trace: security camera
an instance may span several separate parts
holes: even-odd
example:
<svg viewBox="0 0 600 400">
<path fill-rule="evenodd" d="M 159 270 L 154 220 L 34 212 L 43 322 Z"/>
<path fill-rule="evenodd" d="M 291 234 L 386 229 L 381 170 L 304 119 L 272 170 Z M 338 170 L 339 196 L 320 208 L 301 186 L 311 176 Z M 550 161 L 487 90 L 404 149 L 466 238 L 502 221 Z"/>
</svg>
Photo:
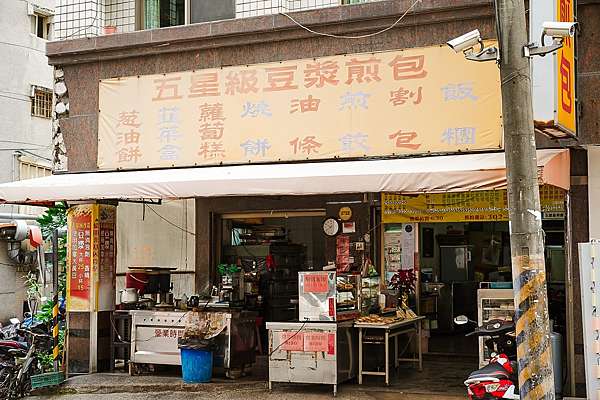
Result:
<svg viewBox="0 0 600 400">
<path fill-rule="evenodd" d="M 577 22 L 563 22 L 549 21 L 543 23 L 543 35 L 552 37 L 556 39 L 557 38 L 573 37 L 575 33 Z"/>
<path fill-rule="evenodd" d="M 446 43 L 451 48 L 456 52 L 464 52 L 474 47 L 478 44 L 483 47 L 480 33 L 478 29 L 477 29 L 451 40 Z"/>
</svg>

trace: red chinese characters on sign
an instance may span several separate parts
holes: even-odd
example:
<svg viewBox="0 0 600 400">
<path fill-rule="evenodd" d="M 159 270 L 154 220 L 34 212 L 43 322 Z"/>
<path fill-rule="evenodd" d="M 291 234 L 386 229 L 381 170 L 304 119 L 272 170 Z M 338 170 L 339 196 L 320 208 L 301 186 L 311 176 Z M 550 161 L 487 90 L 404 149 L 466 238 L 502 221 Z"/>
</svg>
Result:
<svg viewBox="0 0 600 400">
<path fill-rule="evenodd" d="M 427 77 L 427 72 L 424 68 L 424 64 L 425 60 L 424 55 L 410 56 L 406 56 L 398 55 L 388 64 L 392 67 L 393 77 L 394 80 L 419 79 Z"/>
<path fill-rule="evenodd" d="M 304 274 L 304 280 L 303 293 L 328 293 L 328 281 L 329 283 L 328 273 L 314 273 L 312 274 Z"/>
<path fill-rule="evenodd" d="M 291 107 L 290 114 L 300 111 L 301 113 L 310 112 L 314 112 L 318 111 L 321 99 L 312 98 L 314 97 L 310 95 L 305 99 L 291 99 Z"/>
<path fill-rule="evenodd" d="M 99 263 L 100 267 L 99 272 L 101 282 L 104 281 L 110 277 L 115 269 L 115 226 L 114 222 L 104 222 L 100 223 L 99 236 L 98 238 L 99 242 L 99 250 L 100 256 Z"/>
<path fill-rule="evenodd" d="M 200 97 L 220 96 L 219 85 L 219 76 L 217 72 L 213 72 L 211 73 L 203 73 L 195 74 L 191 76 L 191 82 L 189 90 L 189 98 Z"/>
<path fill-rule="evenodd" d="M 378 82 L 382 80 L 379 75 L 379 65 L 382 60 L 372 57 L 365 60 L 359 60 L 355 58 L 351 59 L 351 61 L 346 63 L 347 69 L 347 77 L 346 84 L 352 84 L 353 82 L 362 83 Z"/>
<path fill-rule="evenodd" d="M 395 147 L 400 148 L 406 148 L 412 150 L 417 150 L 422 144 L 412 143 L 419 135 L 415 132 L 404 132 L 400 130 L 395 133 L 389 135 L 388 137 L 395 142 Z"/>
<path fill-rule="evenodd" d="M 560 98 L 561 108 L 566 112 L 571 114 L 573 106 L 574 101 L 573 96 L 571 78 L 572 73 L 571 70 L 572 66 L 570 61 L 565 57 L 563 52 L 560 57 L 560 87 L 561 93 Z"/>
<path fill-rule="evenodd" d="M 315 62 L 306 65 L 304 71 L 304 86 L 307 88 L 313 87 L 322 88 L 327 84 L 335 87 L 340 82 L 336 77 L 339 67 L 336 61 L 326 61 L 324 62 Z"/>
<path fill-rule="evenodd" d="M 293 90 L 299 87 L 294 83 L 295 79 L 295 73 L 297 69 L 297 66 L 293 66 L 284 66 L 280 67 L 266 68 L 265 70 L 267 74 L 267 84 L 268 86 L 263 89 L 265 92 L 278 91 Z"/>
<path fill-rule="evenodd" d="M 323 145 L 317 141 L 315 136 L 309 135 L 301 139 L 297 137 L 288 143 L 293 146 L 293 153 L 297 154 L 300 152 L 310 155 L 312 153 L 318 153 L 318 149 Z"/>
<path fill-rule="evenodd" d="M 179 84 L 181 80 L 181 77 L 166 77 L 154 80 L 156 93 L 152 100 L 153 101 L 176 100 L 183 98 L 179 93 Z"/>
<path fill-rule="evenodd" d="M 225 148 L 222 140 L 225 128 L 224 123 L 225 120 L 223 104 L 219 103 L 210 104 L 206 103 L 199 107 L 200 114 L 199 119 L 200 124 L 198 132 L 201 139 L 200 148 L 197 154 L 205 160 L 220 159 L 225 157 Z"/>
<path fill-rule="evenodd" d="M 304 352 L 328 352 L 329 348 L 329 334 L 326 332 L 304 332 Z"/>
<path fill-rule="evenodd" d="M 304 351 L 304 332 L 289 331 L 285 331 L 280 333 L 280 341 L 281 345 L 280 349 L 284 351 Z"/>
<path fill-rule="evenodd" d="M 258 80 L 255 70 L 244 70 L 237 72 L 231 71 L 225 78 L 225 94 L 228 95 L 256 93 L 258 92 Z"/>
<path fill-rule="evenodd" d="M 70 245 L 69 286 L 69 296 L 88 301 L 90 296 L 90 285 L 92 261 L 91 234 L 92 236 L 92 212 L 77 215 L 73 217 L 70 228 L 71 241 Z"/>
<path fill-rule="evenodd" d="M 176 339 L 184 336 L 184 329 L 162 328 L 155 328 L 154 331 L 154 337 L 159 338 L 165 338 Z"/>
<path fill-rule="evenodd" d="M 389 102 L 394 106 L 400 106 L 405 104 L 409 101 L 414 105 L 420 104 L 422 100 L 422 88 L 420 85 L 414 92 L 408 89 L 401 87 L 395 91 L 390 91 L 390 97 Z"/>
<path fill-rule="evenodd" d="M 124 111 L 119 113 L 118 120 L 116 127 L 117 131 L 116 136 L 116 141 L 119 148 L 117 152 L 117 162 L 121 163 L 126 162 L 137 162 L 143 156 L 139 146 L 140 145 L 141 133 L 139 128 L 141 127 L 139 112 L 135 110 L 130 111 Z"/>
</svg>

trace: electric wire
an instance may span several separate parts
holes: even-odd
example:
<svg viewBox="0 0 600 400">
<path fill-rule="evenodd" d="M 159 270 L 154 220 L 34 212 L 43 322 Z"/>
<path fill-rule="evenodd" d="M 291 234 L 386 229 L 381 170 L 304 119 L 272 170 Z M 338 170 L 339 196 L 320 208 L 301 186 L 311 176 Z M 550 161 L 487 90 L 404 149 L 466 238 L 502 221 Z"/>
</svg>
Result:
<svg viewBox="0 0 600 400">
<path fill-rule="evenodd" d="M 193 236 L 196 236 L 196 233 L 190 231 L 176 224 L 164 217 L 151 207 L 148 205 L 145 206 L 161 219 L 166 222 L 170 225 L 187 233 Z"/>
<path fill-rule="evenodd" d="M 302 24 L 296 20 L 288 14 L 284 12 L 280 14 L 285 16 L 298 26 L 307 31 L 316 35 L 334 38 L 347 39 L 361 39 L 375 36 L 384 33 L 389 30 L 392 29 L 403 20 L 406 15 L 419 3 L 423 0 L 415 0 L 407 10 L 391 25 L 379 31 L 373 33 L 361 35 L 353 36 L 331 34 L 322 32 L 315 31 L 308 27 Z"/>
</svg>

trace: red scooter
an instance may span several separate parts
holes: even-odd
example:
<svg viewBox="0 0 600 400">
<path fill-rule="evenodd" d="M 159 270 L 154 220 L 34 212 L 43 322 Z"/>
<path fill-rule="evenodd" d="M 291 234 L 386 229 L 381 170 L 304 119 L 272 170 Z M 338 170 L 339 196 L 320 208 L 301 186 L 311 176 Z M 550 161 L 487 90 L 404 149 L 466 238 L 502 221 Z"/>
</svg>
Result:
<svg viewBox="0 0 600 400">
<path fill-rule="evenodd" d="M 485 345 L 492 355 L 489 364 L 471 373 L 465 382 L 470 400 L 508 399 L 520 399 L 518 388 L 518 378 L 516 344 L 514 334 L 515 326 L 513 321 L 495 319 L 487 322 L 482 326 L 478 326 L 474 331 L 466 334 L 466 336 L 486 336 Z M 478 324 L 475 322 L 462 315 L 455 318 L 454 322 L 459 326 L 470 322 Z"/>
</svg>

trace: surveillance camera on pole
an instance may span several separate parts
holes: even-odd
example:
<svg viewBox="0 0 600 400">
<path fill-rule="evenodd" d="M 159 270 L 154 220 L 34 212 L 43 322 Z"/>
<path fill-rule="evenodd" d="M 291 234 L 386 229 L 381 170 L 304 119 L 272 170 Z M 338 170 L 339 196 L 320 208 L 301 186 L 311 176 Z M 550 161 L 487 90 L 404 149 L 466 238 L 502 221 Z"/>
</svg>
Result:
<svg viewBox="0 0 600 400">
<path fill-rule="evenodd" d="M 563 22 L 550 21 L 542 23 L 542 32 L 540 46 L 537 46 L 534 42 L 524 46 L 524 56 L 530 58 L 535 55 L 544 56 L 557 50 L 563 47 L 564 38 L 571 37 L 575 35 L 577 23 L 575 22 Z M 545 46 L 545 40 L 546 36 L 552 37 L 553 41 L 551 45 Z"/>
<path fill-rule="evenodd" d="M 479 30 L 476 29 L 447 42 L 447 45 L 457 53 L 462 52 L 464 53 L 466 59 L 474 61 L 487 61 L 496 60 L 498 52 L 496 48 L 494 47 L 485 48 Z M 479 49 L 477 53 L 474 52 L 474 47 L 479 45 Z"/>
</svg>

